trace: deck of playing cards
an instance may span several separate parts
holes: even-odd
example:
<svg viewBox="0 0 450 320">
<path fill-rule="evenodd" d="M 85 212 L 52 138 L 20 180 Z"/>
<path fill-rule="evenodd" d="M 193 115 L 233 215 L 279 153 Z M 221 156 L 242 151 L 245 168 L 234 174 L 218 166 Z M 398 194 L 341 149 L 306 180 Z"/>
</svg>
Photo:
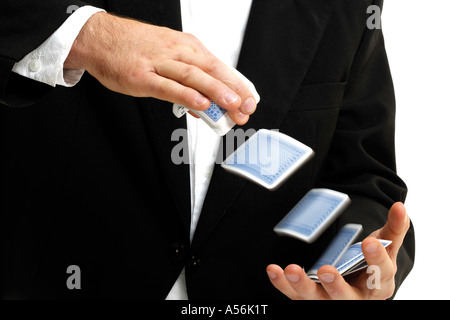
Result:
<svg viewBox="0 0 450 320">
<path fill-rule="evenodd" d="M 302 143 L 278 131 L 272 130 L 261 129 L 254 134 L 222 163 L 224 169 L 248 179 L 270 190 L 274 190 L 279 186 L 292 174 L 314 155 L 313 150 Z"/>
<path fill-rule="evenodd" d="M 274 230 L 277 234 L 290 236 L 299 239 L 308 243 L 312 243 L 328 228 L 350 203 L 350 198 L 346 194 L 327 189 L 311 189 L 275 227 Z"/>
<path fill-rule="evenodd" d="M 358 236 L 362 230 L 362 226 L 357 224 L 346 224 L 338 233 L 321 256 L 306 274 L 314 281 L 319 282 L 317 271 L 324 265 L 332 265 L 338 270 L 341 275 L 345 276 L 357 271 L 361 270 L 367 267 L 361 247 L 361 242 L 351 245 Z M 390 245 L 392 241 L 384 240 L 379 240 L 385 248 Z"/>
<path fill-rule="evenodd" d="M 221 107 L 212 101 L 211 102 L 210 107 L 204 111 L 199 111 L 187 108 L 183 106 L 178 104 L 174 104 L 173 109 L 174 114 L 178 117 L 182 116 L 189 110 L 195 114 L 203 120 L 207 124 L 212 128 L 217 135 L 222 136 L 224 135 L 237 124 L 231 119 L 226 110 Z"/>
<path fill-rule="evenodd" d="M 366 268 L 367 264 L 364 258 L 361 247 L 361 241 L 351 246 L 346 250 L 344 254 L 338 261 L 335 266 L 340 273 L 344 276 L 360 270 Z M 393 242 L 389 240 L 378 239 L 384 247 L 388 246 Z"/>
<path fill-rule="evenodd" d="M 178 104 L 173 104 L 173 112 L 175 116 L 179 118 L 183 116 L 189 110 L 195 114 L 203 120 L 217 135 L 222 136 L 226 134 L 229 130 L 233 128 L 236 124 L 230 117 L 227 112 L 228 111 L 217 104 L 215 102 L 211 101 L 210 107 L 204 111 L 200 111 L 188 108 L 182 105 Z M 252 82 L 251 82 L 235 68 L 229 67 L 232 72 L 239 78 L 244 82 L 253 95 L 256 103 L 260 103 L 260 97 L 255 87 Z"/>
<path fill-rule="evenodd" d="M 307 273 L 308 276 L 314 280 L 318 280 L 317 271 L 324 265 L 330 265 L 335 266 L 349 247 L 356 239 L 359 235 L 363 229 L 361 225 L 357 224 L 348 224 L 341 228 L 341 229 L 314 265 L 310 269 Z"/>
</svg>

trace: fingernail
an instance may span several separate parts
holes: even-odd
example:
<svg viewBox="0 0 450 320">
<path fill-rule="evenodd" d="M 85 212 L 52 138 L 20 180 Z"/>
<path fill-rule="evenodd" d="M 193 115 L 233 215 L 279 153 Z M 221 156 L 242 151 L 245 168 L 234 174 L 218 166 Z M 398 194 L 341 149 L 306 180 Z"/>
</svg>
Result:
<svg viewBox="0 0 450 320">
<path fill-rule="evenodd" d="M 378 245 L 375 243 L 369 243 L 366 247 L 366 251 L 371 254 L 372 254 L 376 253 L 378 249 Z"/>
<path fill-rule="evenodd" d="M 204 104 L 209 100 L 203 96 L 198 96 L 195 101 L 196 105 L 200 106 Z"/>
<path fill-rule="evenodd" d="M 334 274 L 330 273 L 324 273 L 319 276 L 320 281 L 323 282 L 327 283 L 331 283 L 333 282 L 335 278 Z"/>
<path fill-rule="evenodd" d="M 300 276 L 296 274 L 286 274 L 285 276 L 289 282 L 295 283 L 299 281 L 300 280 Z"/>
<path fill-rule="evenodd" d="M 248 98 L 245 102 L 243 106 L 243 108 L 244 112 L 249 113 L 253 113 L 255 111 L 256 107 L 256 103 L 253 98 Z"/>
<path fill-rule="evenodd" d="M 269 277 L 273 280 L 277 278 L 277 274 L 273 272 L 268 271 L 267 273 Z"/>
<path fill-rule="evenodd" d="M 239 97 L 234 93 L 232 92 L 228 92 L 224 95 L 224 99 L 227 104 L 231 104 L 237 101 Z"/>
</svg>

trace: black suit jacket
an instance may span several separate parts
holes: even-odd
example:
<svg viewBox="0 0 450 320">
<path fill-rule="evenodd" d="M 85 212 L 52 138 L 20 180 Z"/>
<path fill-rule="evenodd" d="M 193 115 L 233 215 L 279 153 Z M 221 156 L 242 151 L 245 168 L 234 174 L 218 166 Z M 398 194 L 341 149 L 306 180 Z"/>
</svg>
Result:
<svg viewBox="0 0 450 320">
<path fill-rule="evenodd" d="M 384 225 L 389 207 L 396 201 L 405 201 L 406 187 L 396 173 L 394 145 L 395 102 L 393 88 L 381 31 L 366 28 L 367 6 L 381 1 L 325 0 L 254 0 L 237 68 L 255 84 L 262 98 L 258 109 L 243 129 L 277 129 L 314 148 L 315 157 L 276 191 L 272 192 L 226 172 L 217 164 L 193 241 L 189 244 L 190 198 L 188 164 L 174 165 L 170 152 L 181 142 L 171 137 L 175 129 L 186 128 L 186 120 L 173 117 L 171 103 L 150 99 L 135 98 L 108 91 L 87 73 L 74 88 L 49 87 L 11 73 L 13 64 L 44 41 L 67 18 L 66 7 L 83 2 L 54 0 L 37 3 L 30 1 L 8 1 L 0 13 L 0 128 L 2 272 L 2 292 L 4 298 L 164 298 L 185 266 L 189 298 L 279 298 L 284 297 L 269 282 L 265 270 L 267 265 L 296 263 L 306 268 L 312 265 L 341 226 L 349 222 L 363 224 L 365 236 Z M 326 187 L 350 194 L 352 205 L 313 245 L 274 234 L 273 227 L 312 187 Z M 118 14 L 181 30 L 178 0 L 143 1 L 139 0 L 85 1 Z M 414 238 L 412 227 L 399 254 L 396 281 L 399 286 L 412 267 L 414 256 Z M 69 290 L 66 285 L 70 264 L 81 268 L 81 290 Z"/>
</svg>

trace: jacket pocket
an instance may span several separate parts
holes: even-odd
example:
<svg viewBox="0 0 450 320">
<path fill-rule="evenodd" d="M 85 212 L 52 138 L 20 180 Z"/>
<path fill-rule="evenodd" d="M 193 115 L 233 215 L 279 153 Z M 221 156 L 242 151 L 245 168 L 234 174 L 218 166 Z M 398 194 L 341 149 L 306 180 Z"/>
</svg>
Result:
<svg viewBox="0 0 450 320">
<path fill-rule="evenodd" d="M 343 99 L 346 86 L 347 82 L 338 82 L 336 83 L 331 83 L 312 85 L 305 86 L 301 87 L 289 111 L 291 112 L 298 111 L 312 110 L 329 109 L 335 108 L 341 105 Z"/>
</svg>

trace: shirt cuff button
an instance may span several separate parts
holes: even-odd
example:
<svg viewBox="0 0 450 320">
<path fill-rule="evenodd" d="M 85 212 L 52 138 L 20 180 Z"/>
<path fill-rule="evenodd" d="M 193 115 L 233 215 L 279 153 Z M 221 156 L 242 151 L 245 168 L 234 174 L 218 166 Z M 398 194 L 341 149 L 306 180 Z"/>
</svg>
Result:
<svg viewBox="0 0 450 320">
<path fill-rule="evenodd" d="M 29 70 L 32 72 L 38 72 L 40 69 L 42 65 L 42 64 L 39 59 L 35 59 L 37 58 L 33 59 L 32 59 L 28 65 Z"/>
</svg>

